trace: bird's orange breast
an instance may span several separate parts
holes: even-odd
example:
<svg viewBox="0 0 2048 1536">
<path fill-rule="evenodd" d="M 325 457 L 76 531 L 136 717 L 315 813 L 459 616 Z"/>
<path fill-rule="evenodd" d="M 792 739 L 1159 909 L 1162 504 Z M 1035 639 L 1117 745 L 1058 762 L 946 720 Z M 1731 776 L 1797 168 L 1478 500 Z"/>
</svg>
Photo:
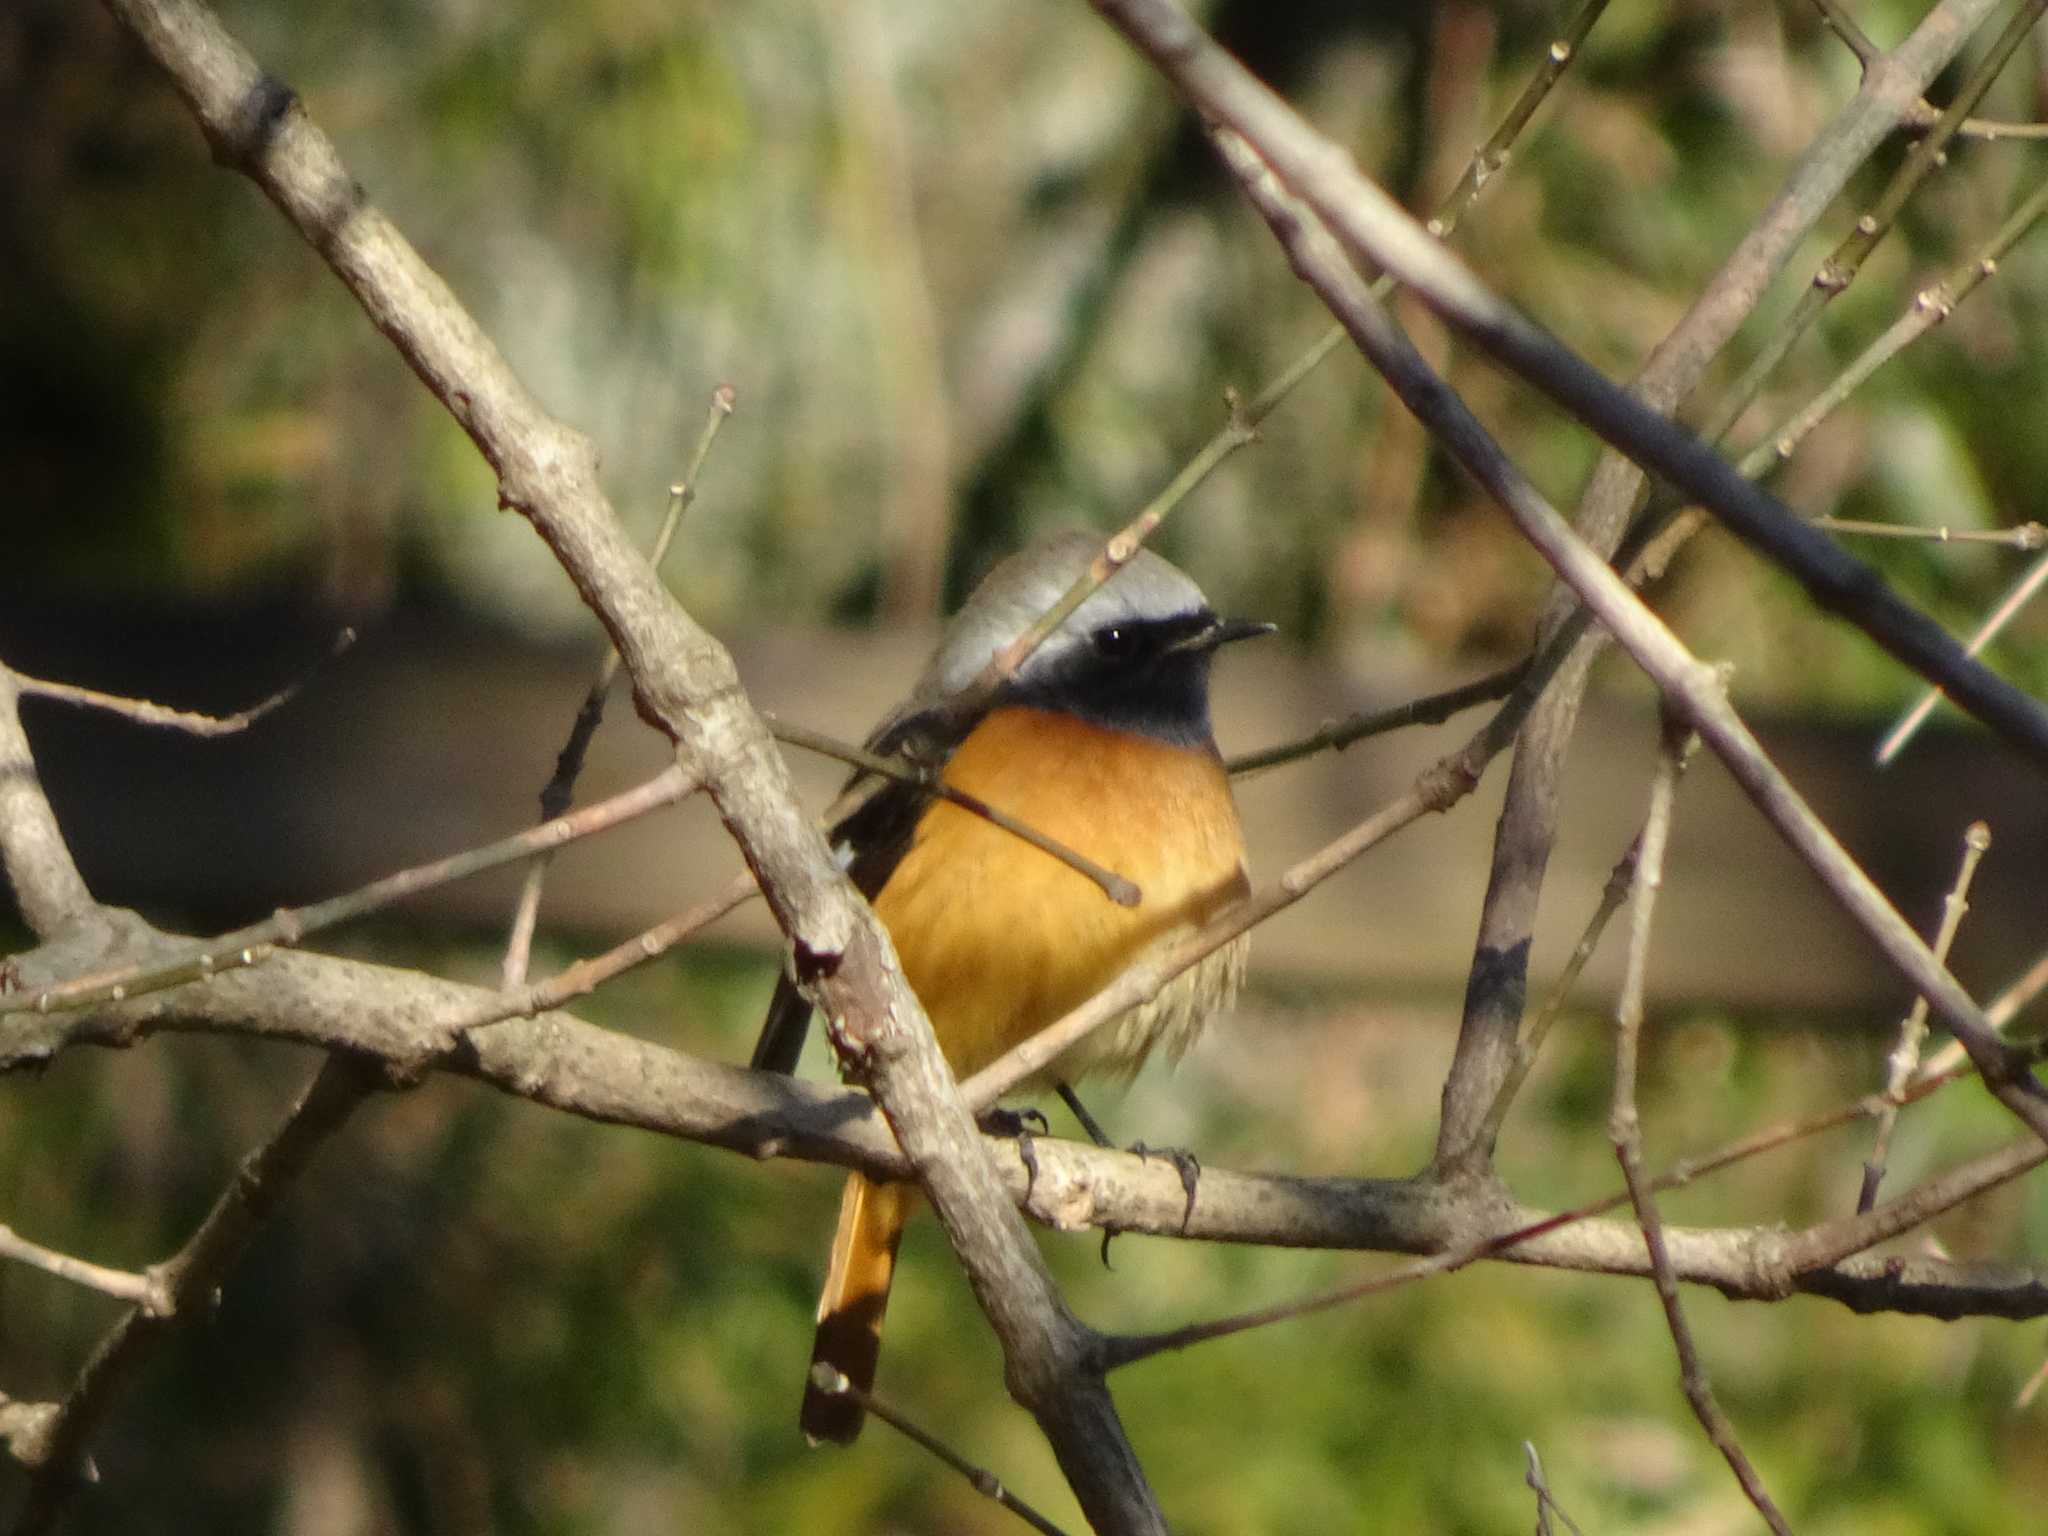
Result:
<svg viewBox="0 0 2048 1536">
<path fill-rule="evenodd" d="M 1063 714 L 1013 706 L 993 712 L 959 745 L 944 772 L 944 780 L 1136 883 L 1143 897 L 1134 909 L 1115 905 L 1086 876 L 959 806 L 934 801 L 874 903 L 956 1074 L 968 1076 L 1088 998 L 1158 935 L 1199 922 L 1246 889 L 1241 831 L 1224 770 L 1214 753 L 1095 726 Z M 1133 1070 L 1156 1043 L 1179 1052 L 1208 1011 L 1226 1005 L 1243 968 L 1242 946 L 1230 946 L 1183 979 L 1166 997 L 1091 1036 L 1080 1060 L 1059 1063 L 1054 1075 L 1063 1078 L 1094 1067 Z"/>
</svg>

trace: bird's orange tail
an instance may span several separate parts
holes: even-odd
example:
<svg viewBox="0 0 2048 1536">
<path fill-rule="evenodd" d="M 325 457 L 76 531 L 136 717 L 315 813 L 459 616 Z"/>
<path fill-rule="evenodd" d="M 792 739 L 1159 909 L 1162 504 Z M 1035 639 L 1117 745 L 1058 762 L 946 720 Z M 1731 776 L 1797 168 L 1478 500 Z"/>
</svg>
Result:
<svg viewBox="0 0 2048 1536">
<path fill-rule="evenodd" d="M 855 1172 L 847 1178 L 827 1276 L 819 1307 L 811 1366 L 827 1365 L 864 1392 L 872 1390 L 880 1348 L 882 1325 L 902 1233 L 915 1199 L 914 1187 L 900 1184 L 878 1184 Z M 828 1440 L 843 1444 L 854 1441 L 862 1425 L 865 1410 L 849 1395 L 828 1393 L 808 1380 L 798 1422 L 811 1443 Z"/>
</svg>

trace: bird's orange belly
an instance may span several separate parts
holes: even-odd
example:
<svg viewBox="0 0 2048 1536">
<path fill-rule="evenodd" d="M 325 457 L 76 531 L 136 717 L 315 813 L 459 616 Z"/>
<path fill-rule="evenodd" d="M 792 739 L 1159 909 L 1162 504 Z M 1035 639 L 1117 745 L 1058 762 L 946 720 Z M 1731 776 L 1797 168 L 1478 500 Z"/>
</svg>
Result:
<svg viewBox="0 0 2048 1536">
<path fill-rule="evenodd" d="M 996 710 L 962 742 L 947 766 L 945 780 L 1137 884 L 1142 898 L 1135 908 L 1120 907 L 1076 870 L 956 805 L 935 801 L 875 902 L 951 1066 L 965 1077 L 1093 995 L 1153 939 L 1199 922 L 1246 889 L 1241 833 L 1225 775 L 1214 754 L 1097 727 L 1064 715 L 1020 708 Z M 1227 947 L 1179 979 L 1153 1002 L 1100 1029 L 1048 1075 L 1064 1079 L 1095 1069 L 1132 1071 L 1155 1046 L 1179 1054 L 1209 1013 L 1227 1006 L 1244 969 L 1242 942 Z"/>
</svg>

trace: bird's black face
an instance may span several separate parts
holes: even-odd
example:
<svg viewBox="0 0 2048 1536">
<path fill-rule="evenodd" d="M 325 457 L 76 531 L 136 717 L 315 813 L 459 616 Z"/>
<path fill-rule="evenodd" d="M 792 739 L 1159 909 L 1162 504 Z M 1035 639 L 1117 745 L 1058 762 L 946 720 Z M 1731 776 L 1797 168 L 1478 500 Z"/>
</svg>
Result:
<svg viewBox="0 0 2048 1536">
<path fill-rule="evenodd" d="M 1165 618 L 1129 619 L 1102 625 L 1011 684 L 1008 701 L 1063 712 L 1102 726 L 1192 747 L 1212 746 L 1208 676 L 1216 647 L 1229 641 L 1269 632 L 1272 626 L 1222 620 L 1205 608 Z"/>
</svg>

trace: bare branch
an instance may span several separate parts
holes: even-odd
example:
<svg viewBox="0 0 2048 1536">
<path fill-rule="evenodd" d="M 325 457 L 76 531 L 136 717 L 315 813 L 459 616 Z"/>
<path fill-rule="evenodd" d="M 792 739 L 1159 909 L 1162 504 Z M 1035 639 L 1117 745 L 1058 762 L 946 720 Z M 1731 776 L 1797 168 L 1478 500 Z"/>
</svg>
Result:
<svg viewBox="0 0 2048 1536">
<path fill-rule="evenodd" d="M 2033 550 L 2048 546 L 2048 524 L 2032 521 L 2003 528 L 1955 528 L 1947 525 L 1919 526 L 1823 516 L 1812 520 L 1815 526 L 1850 535 L 1930 542 L 1993 545 L 2021 550 Z"/>
<path fill-rule="evenodd" d="M 861 771 L 913 787 L 956 805 L 1056 859 L 1094 883 L 1110 900 L 1124 907 L 1136 907 L 1142 901 L 1142 892 L 1133 882 L 981 799 L 944 781 L 934 770 L 903 757 L 885 757 L 825 735 L 766 714 L 761 718 L 779 741 L 849 764 Z"/>
<path fill-rule="evenodd" d="M 30 1012 L 48 1014 L 124 1000 L 268 959 L 274 945 L 296 945 L 309 935 L 445 883 L 485 872 L 611 828 L 684 799 L 697 787 L 679 768 L 670 768 L 635 788 L 539 826 L 473 850 L 385 876 L 344 895 L 298 909 L 282 909 L 264 921 L 208 939 L 182 942 L 146 959 L 93 972 L 62 977 L 0 997 L 0 1015 Z"/>
<path fill-rule="evenodd" d="M 5 1224 L 0 1224 L 0 1259 L 11 1259 L 34 1267 L 59 1278 L 148 1309 L 155 1309 L 159 1304 L 149 1277 L 106 1267 L 60 1252 L 22 1237 Z"/>
<path fill-rule="evenodd" d="M 516 1097 L 605 1124 L 631 1126 L 760 1158 L 787 1157 L 831 1163 L 887 1180 L 912 1169 L 868 1096 L 713 1062 L 551 1012 L 473 1027 L 502 1003 L 503 994 L 387 967 L 285 951 L 259 972 L 236 972 L 118 1007 L 34 1021 L 60 1031 L 27 1060 L 82 1045 L 129 1046 L 167 1029 L 313 1045 L 378 1058 L 388 1079 L 407 1083 L 432 1070 L 463 1074 Z M 999 1170 L 1007 1196 L 1053 1227 L 1100 1226 L 1209 1241 L 1434 1255 L 1428 1273 L 1500 1252 L 1512 1262 L 1626 1276 L 1648 1272 L 1634 1224 L 1591 1219 L 1626 1200 L 1620 1193 L 1560 1214 L 1529 1209 L 1488 1185 L 1456 1189 L 1404 1179 L 1317 1179 L 1203 1169 L 1199 1199 L 1190 1213 L 1177 1172 L 1157 1159 L 1038 1137 L 1034 1178 L 1008 1136 L 979 1139 Z M 1935 1316 L 2048 1316 L 2048 1272 L 2009 1265 L 1847 1258 L 1815 1268 L 1788 1259 L 1798 1239 L 1772 1228 L 1668 1229 L 1676 1273 L 1734 1298 L 1776 1299 L 1793 1290 L 1829 1296 L 1860 1310 L 1903 1310 Z M 1954 1170 L 1865 1216 L 1817 1227 L 1814 1250 L 1849 1255 L 2024 1171 L 2048 1152 L 2030 1140 Z M 1673 1188 L 1734 1160 L 1875 1111 L 1875 1095 L 1797 1126 L 1776 1128 L 1673 1168 L 1656 1187 Z M 0 1050 L 0 1072 L 24 1060 Z"/>
<path fill-rule="evenodd" d="M 593 444 L 548 416 L 447 287 L 376 208 L 290 92 L 267 75 L 196 0 L 105 0 L 187 101 L 221 163 L 249 175 L 316 250 L 475 443 L 497 473 L 501 500 L 529 519 L 604 625 L 633 679 L 640 712 L 676 743 L 679 758 L 706 787 L 794 948 L 800 973 L 827 1015 L 841 1060 L 865 1077 L 895 1129 L 1003 1347 L 1010 1389 L 1035 1415 L 1090 1520 L 1104 1528 L 1160 1532 L 1165 1523 L 1099 1376 L 1087 1367 L 1088 1332 L 1064 1306 L 1027 1229 L 986 1159 L 925 1018 L 876 919 L 834 863 L 821 832 L 801 810 L 787 768 L 746 698 L 728 652 L 682 610 L 625 536 L 599 486 Z"/>
<path fill-rule="evenodd" d="M 1667 700 L 1718 754 L 1753 801 L 1902 975 L 1928 993 L 2002 1103 L 2048 1141 L 2048 1100 L 2025 1059 L 1996 1037 L 1975 1005 L 1785 779 L 1729 705 L 1719 674 L 1693 657 L 1596 552 L 1586 546 L 1505 455 L 1463 404 L 1423 360 L 1340 258 L 1328 233 L 1279 187 L 1256 154 L 1232 132 L 1221 131 L 1216 140 L 1261 212 L 1274 224 L 1297 271 L 1317 289 L 1390 384 L 1444 446 L 1513 518 L 1525 537 L 1658 685 Z M 1452 1092 L 1485 1092 L 1472 1117 L 1482 1118 L 1493 1097 L 1475 1077 L 1461 1077 L 1455 1066 L 1446 1088 L 1447 1116 Z"/>
<path fill-rule="evenodd" d="M 2022 0 L 1983 58 L 1979 60 L 1934 129 L 1915 143 L 1875 202 L 1859 218 L 1818 269 L 1789 316 L 1774 327 L 1738 382 L 1727 391 L 1704 435 L 1716 440 L 1749 404 L 1768 377 L 1829 304 L 1852 284 L 1869 254 L 1881 242 L 1921 183 L 1946 161 L 1946 151 L 1971 107 L 1984 95 L 2037 20 L 2048 0 Z"/>
<path fill-rule="evenodd" d="M 867 1411 L 959 1474 L 981 1495 L 1002 1507 L 1045 1536 L 1065 1536 L 1061 1529 L 1005 1487 L 999 1478 L 986 1469 L 971 1462 L 906 1415 L 899 1413 L 885 1400 L 856 1386 L 843 1374 L 821 1360 L 812 1367 L 812 1383 L 828 1395 L 849 1394 Z"/>
<path fill-rule="evenodd" d="M 1764 1487 L 1717 1401 L 1686 1320 L 1659 1213 L 1644 1172 L 1636 1097 L 1637 1067 L 1655 900 L 1660 888 L 1678 777 L 1696 741 L 1673 720 L 1667 717 L 1633 882 L 1630 942 L 1624 980 L 1616 1010 L 1615 1063 L 1610 1134 L 1650 1260 L 1656 1289 L 1679 1361 L 1682 1389 L 1708 1438 L 1725 1459 L 1749 1501 L 1777 1536 L 1790 1536 L 1789 1527 Z"/>
<path fill-rule="evenodd" d="M 39 780 L 18 710 L 19 693 L 15 675 L 0 663 L 0 863 L 25 920 L 37 936 L 47 939 L 94 910 L 93 898 L 73 860 Z M 5 989 L 0 987 L 0 1005 L 4 1005 Z"/>
<path fill-rule="evenodd" d="M 354 1057 L 334 1054 L 325 1061 L 272 1137 L 246 1158 L 205 1219 L 178 1253 L 151 1271 L 152 1305 L 135 1307 L 102 1339 L 44 1430 L 30 1486 L 15 1527 L 16 1536 L 35 1536 L 53 1524 L 77 1487 L 86 1444 L 118 1392 L 169 1329 L 205 1309 L 221 1281 L 311 1156 L 383 1079 L 375 1065 Z"/>
<path fill-rule="evenodd" d="M 1583 1536 L 1578 1526 L 1552 1495 L 1546 1481 L 1539 1456 L 1533 1444 L 1525 1441 L 1523 1446 L 1526 1464 L 1525 1483 L 1537 1495 L 1537 1536 L 1551 1536 L 1550 1515 L 1554 1512 L 1575 1536 Z"/>
<path fill-rule="evenodd" d="M 42 680 L 18 673 L 14 674 L 23 694 L 112 713 L 137 725 L 165 728 L 198 737 L 216 737 L 239 733 L 297 696 L 310 680 L 310 672 L 250 706 L 225 716 L 216 717 L 64 683 Z M 357 637 L 353 629 L 342 628 L 323 660 L 335 659 L 351 648 Z"/>
<path fill-rule="evenodd" d="M 572 802 L 574 784 L 581 773 L 589 745 L 601 723 L 606 702 L 621 661 L 617 649 L 608 645 L 551 775 L 540 796 L 541 819 L 545 822 L 563 814 Z M 735 393 L 728 383 L 715 387 L 709 411 L 683 479 L 670 486 L 666 512 L 649 555 L 649 563 L 659 571 L 683 516 L 696 497 L 699 479 L 720 427 L 734 409 Z M 515 909 L 501 970 L 502 983 L 509 988 L 524 982 L 543 888 L 552 854 L 544 854 L 529 865 Z"/>
<path fill-rule="evenodd" d="M 1523 661 L 1456 688 L 1377 711 L 1356 714 L 1344 720 L 1327 722 L 1315 732 L 1295 741 L 1228 759 L 1226 766 L 1231 775 L 1245 775 L 1288 763 L 1328 750 L 1341 751 L 1361 740 L 1416 725 L 1437 725 L 1476 705 L 1506 698 L 1526 676 L 1531 663 Z"/>
<path fill-rule="evenodd" d="M 2019 578 L 1970 637 L 1966 649 L 1970 655 L 1977 655 L 2026 607 L 2048 582 L 2048 555 L 2043 555 Z M 1945 695 L 1945 691 L 1936 686 L 1925 693 L 1880 743 L 1874 757 L 1880 766 L 1887 765 L 1898 756 Z"/>
<path fill-rule="evenodd" d="M 1859 1213 L 1868 1212 L 1874 1205 L 1885 1170 L 1891 1136 L 1903 1096 L 1920 1063 L 1920 1054 L 1927 1028 L 1927 1000 L 1917 997 L 1900 1025 L 1898 1041 L 1888 1058 L 1883 1110 L 1879 1114 L 1870 1157 L 1866 1162 L 1856 1207 Z M 1983 822 L 1976 822 L 1965 832 L 1965 848 L 1958 873 L 1945 904 L 1932 951 L 1937 959 L 1944 963 L 1968 907 L 1967 894 L 1979 863 L 1991 844 L 1990 828 Z"/>
</svg>

